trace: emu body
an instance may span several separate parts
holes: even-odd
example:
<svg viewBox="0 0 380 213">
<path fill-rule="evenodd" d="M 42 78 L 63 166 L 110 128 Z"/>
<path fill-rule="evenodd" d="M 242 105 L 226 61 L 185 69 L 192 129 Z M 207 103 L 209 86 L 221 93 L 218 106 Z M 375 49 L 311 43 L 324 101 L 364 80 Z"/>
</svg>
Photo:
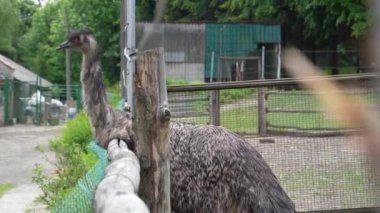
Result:
<svg viewBox="0 0 380 213">
<path fill-rule="evenodd" d="M 280 186 L 276 177 L 259 153 L 241 137 L 229 131 L 222 127 L 190 124 L 177 122 L 171 122 L 170 137 L 171 155 L 170 159 L 171 185 L 171 203 L 173 212 L 268 212 L 294 212 L 294 204 Z M 97 44 L 94 36 L 86 29 L 69 36 L 68 40 L 59 47 L 62 48 L 74 47 L 83 53 L 83 57 L 81 75 L 82 91 L 84 99 L 83 103 L 85 109 L 89 115 L 94 129 L 95 138 L 100 145 L 106 148 L 109 141 L 116 138 L 127 141 L 129 148 L 133 150 L 135 145 L 132 128 L 132 123 L 126 113 L 112 108 L 108 103 L 102 79 L 101 63 Z"/>
</svg>

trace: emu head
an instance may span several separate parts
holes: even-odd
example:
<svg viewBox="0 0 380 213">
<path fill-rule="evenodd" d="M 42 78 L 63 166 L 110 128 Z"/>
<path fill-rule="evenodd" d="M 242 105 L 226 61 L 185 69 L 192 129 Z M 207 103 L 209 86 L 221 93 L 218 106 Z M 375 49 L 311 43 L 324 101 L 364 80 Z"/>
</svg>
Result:
<svg viewBox="0 0 380 213">
<path fill-rule="evenodd" d="M 81 30 L 70 33 L 67 37 L 67 40 L 65 41 L 57 48 L 58 50 L 63 49 L 70 48 L 78 50 L 84 53 L 88 53 L 89 51 L 93 50 L 97 47 L 97 43 L 95 37 L 92 32 L 92 31 L 86 28 Z"/>
</svg>

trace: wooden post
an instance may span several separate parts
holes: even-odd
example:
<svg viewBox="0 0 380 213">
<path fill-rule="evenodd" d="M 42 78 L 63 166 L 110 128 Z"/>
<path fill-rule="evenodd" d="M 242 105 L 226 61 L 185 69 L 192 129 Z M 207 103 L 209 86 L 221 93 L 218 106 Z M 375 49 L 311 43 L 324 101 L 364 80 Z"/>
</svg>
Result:
<svg viewBox="0 0 380 213">
<path fill-rule="evenodd" d="M 258 132 L 261 137 L 263 137 L 267 135 L 266 113 L 266 107 L 265 88 L 261 87 L 258 90 Z M 265 62 L 263 58 L 262 59 L 261 64 L 261 68 L 259 71 L 259 80 L 263 80 L 264 78 L 264 65 L 263 65 Z M 263 56 L 264 58 L 264 53 Z"/>
<path fill-rule="evenodd" d="M 221 125 L 220 124 L 220 91 L 218 90 L 213 90 L 212 92 L 211 90 L 210 103 L 210 124 L 217 126 Z"/>
<path fill-rule="evenodd" d="M 258 119 L 259 123 L 258 130 L 260 136 L 262 137 L 267 135 L 267 131 L 266 116 L 266 109 L 265 88 L 259 88 L 258 95 Z"/>
<path fill-rule="evenodd" d="M 135 133 L 137 144 L 136 148 L 141 167 L 141 182 L 139 191 L 139 195 L 146 203 L 152 212 L 171 212 L 170 207 L 170 176 L 169 153 L 170 149 L 169 140 L 169 129 L 170 113 L 167 103 L 167 94 L 165 81 L 163 49 L 161 47 L 160 50 L 152 50 L 141 53 L 136 62 L 137 67 L 135 77 L 134 88 L 135 94 L 134 98 L 135 108 L 133 129 Z"/>
</svg>

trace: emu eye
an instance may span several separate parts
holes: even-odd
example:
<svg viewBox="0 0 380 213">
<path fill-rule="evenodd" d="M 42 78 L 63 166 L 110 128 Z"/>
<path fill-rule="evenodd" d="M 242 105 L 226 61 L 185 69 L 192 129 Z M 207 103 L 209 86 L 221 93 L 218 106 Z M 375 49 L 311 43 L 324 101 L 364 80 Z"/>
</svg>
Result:
<svg viewBox="0 0 380 213">
<path fill-rule="evenodd" d="M 75 42 L 76 43 L 80 42 L 80 40 L 79 36 L 75 36 L 71 38 L 71 42 Z"/>
</svg>

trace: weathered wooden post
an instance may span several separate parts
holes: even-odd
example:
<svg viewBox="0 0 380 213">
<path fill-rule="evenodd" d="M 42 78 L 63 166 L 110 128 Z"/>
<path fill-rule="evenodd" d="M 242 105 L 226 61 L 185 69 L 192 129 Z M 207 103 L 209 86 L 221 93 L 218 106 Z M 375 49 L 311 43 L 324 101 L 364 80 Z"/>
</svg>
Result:
<svg viewBox="0 0 380 213">
<path fill-rule="evenodd" d="M 259 122 L 258 131 L 260 136 L 262 136 L 262 137 L 267 135 L 267 131 L 266 114 L 266 100 L 265 96 L 266 96 L 265 88 L 259 88 L 258 93 L 258 124 Z"/>
<path fill-rule="evenodd" d="M 265 88 L 261 87 L 258 90 L 258 132 L 261 137 L 266 136 L 267 134 L 266 112 L 266 101 Z M 260 64 L 261 64 L 259 71 L 258 79 L 260 80 L 264 80 L 265 78 L 265 46 L 263 46 L 262 49 L 262 55 Z"/>
<path fill-rule="evenodd" d="M 158 50 L 152 50 L 141 53 L 136 62 L 136 70 L 134 86 L 134 101 L 135 105 L 133 129 L 135 133 L 137 143 L 136 150 L 140 161 L 141 169 L 141 180 L 139 192 L 139 196 L 146 202 L 152 212 L 171 212 L 170 207 L 170 176 L 169 153 L 170 149 L 169 140 L 169 130 L 170 112 L 168 108 L 166 84 L 165 80 L 163 47 Z"/>
<path fill-rule="evenodd" d="M 220 91 L 218 90 L 212 90 L 210 94 L 210 111 L 210 124 L 217 126 L 221 125 L 220 124 Z"/>
</svg>

